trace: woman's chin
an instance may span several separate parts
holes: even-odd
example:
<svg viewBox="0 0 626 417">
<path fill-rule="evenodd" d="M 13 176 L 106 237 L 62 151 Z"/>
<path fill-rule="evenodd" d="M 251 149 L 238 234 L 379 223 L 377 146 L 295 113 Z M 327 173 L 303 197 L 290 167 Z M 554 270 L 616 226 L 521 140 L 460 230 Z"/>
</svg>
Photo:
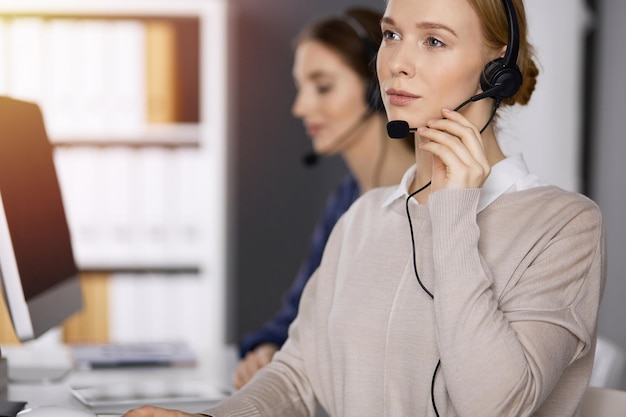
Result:
<svg viewBox="0 0 626 417">
<path fill-rule="evenodd" d="M 387 113 L 387 117 L 389 121 L 395 121 L 399 120 L 406 121 L 409 125 L 409 126 L 413 127 L 413 123 L 415 118 L 414 115 L 408 114 L 406 113 L 408 112 L 394 111 L 388 111 Z"/>
<path fill-rule="evenodd" d="M 325 156 L 330 156 L 336 153 L 340 145 L 328 140 L 321 139 L 319 140 L 313 141 L 313 148 L 314 152 L 318 155 Z"/>
</svg>

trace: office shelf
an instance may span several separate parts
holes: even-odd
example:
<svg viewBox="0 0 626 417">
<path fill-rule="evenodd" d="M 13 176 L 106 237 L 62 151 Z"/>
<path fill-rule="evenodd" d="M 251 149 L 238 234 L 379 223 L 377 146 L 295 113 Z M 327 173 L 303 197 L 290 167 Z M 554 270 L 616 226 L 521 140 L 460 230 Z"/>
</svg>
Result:
<svg viewBox="0 0 626 417">
<path fill-rule="evenodd" d="M 226 253 L 227 196 L 226 85 L 227 0 L 0 0 L 0 94 L 38 103 L 42 110 L 49 138 L 54 148 L 57 171 L 60 181 L 77 264 L 81 270 L 116 274 L 155 274 L 196 276 L 186 295 L 199 298 L 186 301 L 189 306 L 198 306 L 198 314 L 207 316 L 205 334 L 190 334 L 192 344 L 219 344 L 223 336 L 222 326 Z M 133 331 L 129 324 L 124 329 L 112 330 L 112 334 L 130 335 Z M 124 311 L 111 311 L 112 317 L 124 317 Z"/>
</svg>

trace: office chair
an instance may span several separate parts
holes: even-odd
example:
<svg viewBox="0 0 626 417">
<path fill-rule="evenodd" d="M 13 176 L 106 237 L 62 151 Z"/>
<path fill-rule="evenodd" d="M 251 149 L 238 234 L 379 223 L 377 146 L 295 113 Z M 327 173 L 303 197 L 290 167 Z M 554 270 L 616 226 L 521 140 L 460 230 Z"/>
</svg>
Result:
<svg viewBox="0 0 626 417">
<path fill-rule="evenodd" d="M 603 337 L 598 337 L 594 359 L 594 364 L 589 386 L 583 398 L 581 405 L 581 413 L 580 417 L 622 417 L 626 416 L 626 391 L 622 391 L 614 388 L 619 387 L 622 381 L 626 359 L 626 355 L 623 350 L 618 345 Z"/>
<path fill-rule="evenodd" d="M 594 387 L 589 386 L 583 398 L 581 405 L 581 412 L 580 417 L 624 417 L 626 414 L 626 391 L 622 391 L 608 388 Z"/>
<path fill-rule="evenodd" d="M 609 340 L 603 337 L 598 337 L 597 340 L 593 369 L 589 385 L 594 387 L 611 388 L 620 388 L 624 374 L 624 370 L 626 365 L 626 354 L 621 347 Z M 624 408 L 624 414 L 626 417 L 626 408 Z"/>
</svg>

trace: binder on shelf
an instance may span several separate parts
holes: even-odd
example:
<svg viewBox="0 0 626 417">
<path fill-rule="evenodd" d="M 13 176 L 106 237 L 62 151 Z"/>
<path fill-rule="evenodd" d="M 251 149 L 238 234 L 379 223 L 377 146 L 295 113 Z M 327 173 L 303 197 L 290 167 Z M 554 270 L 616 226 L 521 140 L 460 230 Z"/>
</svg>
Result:
<svg viewBox="0 0 626 417">
<path fill-rule="evenodd" d="M 145 25 L 146 47 L 146 77 L 147 119 L 148 123 L 155 124 L 173 123 L 177 120 L 178 113 L 177 109 L 178 95 L 176 85 L 178 77 L 176 63 L 176 35 L 174 25 L 164 21 L 148 21 Z"/>
<path fill-rule="evenodd" d="M 7 24 L 8 26 L 7 20 L 0 17 L 0 57 L 6 57 L 8 52 L 7 50 L 8 40 L 7 38 L 8 34 Z M 0 95 L 7 95 L 7 69 L 6 65 L 0 64 Z"/>
<path fill-rule="evenodd" d="M 137 175 L 137 167 L 135 163 L 136 151 L 123 148 L 105 148 L 100 151 L 103 175 L 99 177 L 103 183 L 101 199 L 102 221 L 101 226 L 103 230 L 104 239 L 107 243 L 106 247 L 102 248 L 104 253 L 121 263 L 131 265 L 136 257 L 136 248 L 146 243 L 139 241 L 133 216 L 133 209 L 137 207 L 136 195 L 138 190 L 134 185 L 134 180 Z"/>
<path fill-rule="evenodd" d="M 82 293 L 84 301 L 84 305 L 82 310 L 64 322 L 63 327 L 63 341 L 66 344 L 91 343 L 102 343 L 111 340 L 109 326 L 110 321 L 109 306 L 111 303 L 109 283 L 111 279 L 110 274 L 104 273 L 82 273 L 80 279 Z"/>
<path fill-rule="evenodd" d="M 19 19 L 13 19 L 8 26 L 10 32 L 7 37 L 7 53 L 6 58 L 8 84 L 7 89 L 8 95 L 28 101 L 41 101 L 43 94 L 42 84 L 43 78 L 41 71 L 45 66 L 42 59 L 43 53 L 43 41 L 45 37 L 43 20 L 36 18 L 26 17 Z"/>
<path fill-rule="evenodd" d="M 197 331 L 199 312 L 205 311 L 204 297 L 198 297 L 198 286 L 202 278 L 197 274 L 176 273 L 168 276 L 156 274 L 139 276 L 131 274 L 115 274 L 110 277 L 110 300 L 115 300 L 110 309 L 110 339 L 127 343 L 139 343 L 149 341 L 176 340 L 184 340 L 192 346 L 201 346 L 202 332 Z M 163 309 L 163 305 L 175 305 L 179 306 L 174 310 Z"/>
<path fill-rule="evenodd" d="M 75 46 L 76 38 L 80 35 L 77 27 L 79 22 L 74 19 L 51 19 L 47 24 L 46 46 L 44 59 L 48 63 L 44 72 L 45 76 L 46 94 L 42 101 L 41 106 L 45 117 L 47 133 L 52 138 L 61 133 L 71 132 L 78 129 L 79 111 L 76 96 L 81 93 L 76 91 L 76 84 L 75 73 L 81 71 L 77 62 Z"/>
<path fill-rule="evenodd" d="M 74 80 L 73 93 L 76 99 L 77 119 L 73 122 L 80 131 L 91 132 L 103 131 L 107 129 L 106 119 L 105 98 L 109 93 L 106 89 L 107 66 L 109 61 L 111 51 L 107 48 L 109 36 L 107 22 L 100 19 L 92 19 L 88 20 L 80 19 L 77 25 L 78 32 L 74 39 L 73 64 L 74 68 L 73 75 Z"/>
<path fill-rule="evenodd" d="M 108 91 L 106 107 L 108 124 L 111 134 L 115 137 L 129 135 L 140 135 L 147 122 L 146 103 L 146 89 L 145 74 L 146 70 L 145 53 L 146 44 L 144 24 L 139 21 L 127 20 L 110 21 L 109 46 L 112 52 L 109 64 L 109 78 L 107 79 Z"/>
</svg>

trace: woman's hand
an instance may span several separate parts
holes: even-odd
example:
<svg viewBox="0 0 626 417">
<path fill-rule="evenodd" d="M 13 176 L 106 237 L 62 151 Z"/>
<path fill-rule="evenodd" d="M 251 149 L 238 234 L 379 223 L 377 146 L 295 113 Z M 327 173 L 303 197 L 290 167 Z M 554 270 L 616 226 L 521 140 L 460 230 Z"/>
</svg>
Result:
<svg viewBox="0 0 626 417">
<path fill-rule="evenodd" d="M 459 113 L 444 109 L 442 112 L 444 119 L 430 120 L 425 127 L 420 127 L 417 132 L 421 139 L 418 146 L 422 150 L 433 154 L 432 179 L 432 191 L 445 188 L 481 188 L 490 173 L 491 168 L 486 155 L 481 135 L 477 127 Z"/>
<path fill-rule="evenodd" d="M 279 348 L 274 344 L 270 343 L 266 343 L 256 347 L 255 349 L 247 353 L 245 357 L 240 361 L 233 378 L 233 384 L 238 390 L 242 387 L 252 378 L 255 373 L 270 362 L 274 354 Z"/>
<path fill-rule="evenodd" d="M 124 414 L 123 417 L 199 417 L 197 416 L 207 417 L 207 414 L 193 414 L 187 413 L 177 410 L 166 409 L 150 406 L 144 406 L 139 408 L 131 410 Z"/>
</svg>

